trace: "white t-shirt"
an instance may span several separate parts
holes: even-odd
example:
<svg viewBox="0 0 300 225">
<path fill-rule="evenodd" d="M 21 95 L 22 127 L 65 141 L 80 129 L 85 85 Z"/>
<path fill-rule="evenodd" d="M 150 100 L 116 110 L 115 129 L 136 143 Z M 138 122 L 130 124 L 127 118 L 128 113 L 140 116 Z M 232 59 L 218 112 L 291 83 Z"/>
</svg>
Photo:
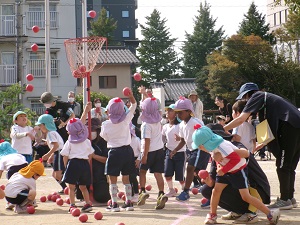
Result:
<svg viewBox="0 0 300 225">
<path fill-rule="evenodd" d="M 164 137 L 165 135 L 167 140 L 166 147 L 171 151 L 175 149 L 180 141 L 176 141 L 175 134 L 178 136 L 179 136 L 179 124 L 175 125 L 172 125 L 172 126 L 168 123 L 164 125 L 162 129 L 162 134 Z M 186 145 L 184 145 L 181 149 L 176 152 L 184 152 L 186 149 Z"/>
<path fill-rule="evenodd" d="M 90 154 L 91 154 L 95 151 L 94 150 L 91 145 L 91 141 L 88 139 L 86 139 L 86 140 L 80 143 L 71 143 L 67 140 L 62 149 L 60 153 L 63 156 L 68 156 L 69 159 L 77 158 L 78 159 L 88 159 Z"/>
<path fill-rule="evenodd" d="M 140 138 L 136 136 L 132 136 L 130 145 L 132 148 L 134 152 L 134 157 L 140 157 L 141 149 L 141 142 Z"/>
<path fill-rule="evenodd" d="M 57 150 L 61 150 L 63 148 L 64 144 L 64 142 L 62 138 L 57 131 L 48 131 L 46 138 L 47 144 L 50 149 L 54 148 L 53 147 L 53 143 L 57 142 L 59 146 Z"/>
<path fill-rule="evenodd" d="M 112 123 L 110 119 L 103 122 L 102 125 L 100 135 L 103 139 L 107 141 L 107 147 L 110 148 L 115 148 L 127 145 L 130 145 L 131 141 L 131 136 L 129 124 L 131 123 L 132 118 L 133 118 L 137 103 L 133 104 L 132 104 L 127 113 L 125 118 L 122 122 L 115 124 Z"/>
<path fill-rule="evenodd" d="M 16 153 L 14 153 L 2 157 L 0 161 L 0 170 L 5 171 L 10 169 L 10 167 L 15 166 L 21 165 L 27 163 L 27 162 L 24 156 L 20 154 Z"/>
<path fill-rule="evenodd" d="M 228 158 L 224 158 L 226 157 L 237 149 L 237 147 L 230 142 L 225 140 L 216 148 L 216 149 L 211 152 L 211 155 L 216 152 L 220 152 L 223 158 L 224 159 L 220 162 L 219 163 L 223 166 L 225 166 L 229 161 L 229 159 Z M 227 172 L 231 172 L 237 170 L 238 170 L 246 164 L 246 160 L 245 158 L 241 158 L 239 163 Z"/>
<path fill-rule="evenodd" d="M 32 141 L 30 137 L 25 135 L 27 134 L 25 133 L 29 132 L 33 134 L 31 135 L 35 135 L 35 132 L 32 127 L 28 126 L 22 127 L 16 124 L 11 127 L 11 132 L 10 136 L 12 140 L 12 142 L 11 146 L 18 151 L 18 153 L 22 154 L 31 155 L 32 153 Z"/>
<path fill-rule="evenodd" d="M 232 134 L 236 134 L 240 136 L 241 138 L 240 142 L 246 147 L 249 152 L 252 152 L 255 146 L 254 145 L 253 139 L 257 138 L 256 137 L 255 130 L 252 124 L 251 124 L 247 122 L 243 122 L 241 125 L 233 129 L 233 130 Z"/>
<path fill-rule="evenodd" d="M 5 194 L 6 196 L 12 198 L 16 198 L 19 193 L 23 190 L 28 190 L 26 189 L 32 190 L 36 190 L 36 180 L 33 178 L 26 178 L 22 175 L 19 173 L 14 173 L 10 178 L 7 184 L 6 183 Z"/>
<path fill-rule="evenodd" d="M 195 130 L 194 127 L 194 125 L 199 124 L 203 126 L 204 125 L 203 121 L 198 119 L 199 118 L 191 117 L 189 121 L 186 123 L 185 121 L 181 121 L 181 122 L 179 125 L 179 136 L 185 140 L 187 148 L 191 151 L 196 149 L 194 149 L 193 150 L 192 145 L 193 139 L 192 141 L 192 136 Z"/>
<path fill-rule="evenodd" d="M 145 144 L 145 138 L 149 138 L 150 140 L 149 152 L 152 152 L 163 148 L 162 134 L 161 131 L 162 130 L 161 123 L 159 122 L 152 124 L 148 124 L 150 123 L 143 122 L 141 126 L 141 151 L 144 152 Z"/>
</svg>

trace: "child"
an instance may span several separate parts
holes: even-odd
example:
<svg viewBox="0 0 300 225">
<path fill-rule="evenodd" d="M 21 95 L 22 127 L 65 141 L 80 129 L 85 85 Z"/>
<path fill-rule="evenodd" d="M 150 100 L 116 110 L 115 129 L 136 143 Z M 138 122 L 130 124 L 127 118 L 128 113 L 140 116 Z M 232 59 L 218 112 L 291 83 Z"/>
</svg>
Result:
<svg viewBox="0 0 300 225">
<path fill-rule="evenodd" d="M 178 112 L 179 119 L 182 120 L 179 126 L 179 133 L 180 141 L 178 144 L 170 154 L 171 159 L 177 152 L 177 151 L 181 149 L 186 145 L 191 154 L 189 158 L 186 173 L 186 179 L 184 188 L 180 195 L 176 197 L 176 200 L 181 201 L 186 201 L 190 198 L 189 193 L 190 187 L 192 182 L 194 178 L 194 173 L 198 171 L 203 169 L 205 170 L 207 166 L 210 156 L 208 153 L 204 153 L 200 152 L 197 148 L 192 148 L 192 135 L 194 131 L 194 125 L 200 123 L 204 125 L 202 121 L 197 118 L 193 117 L 194 113 L 192 104 L 190 100 L 183 97 L 179 97 L 181 98 L 175 102 L 174 111 Z"/>
<path fill-rule="evenodd" d="M 277 224 L 280 216 L 280 209 L 271 210 L 267 207 L 258 199 L 250 195 L 248 187 L 247 173 L 246 166 L 246 158 L 241 158 L 234 150 L 237 148 L 230 142 L 225 140 L 220 136 L 213 133 L 208 127 L 197 124 L 195 127 L 195 131 L 192 136 L 193 142 L 192 144 L 193 148 L 199 148 L 203 151 L 208 153 L 210 152 L 215 161 L 218 163 L 216 181 L 211 198 L 211 206 L 210 213 L 206 216 L 205 224 L 216 224 L 217 214 L 217 208 L 220 198 L 222 192 L 225 187 L 230 184 L 235 188 L 239 189 L 239 191 L 243 200 L 254 206 L 261 211 L 266 214 L 270 224 Z"/>
<path fill-rule="evenodd" d="M 256 139 L 255 130 L 253 126 L 253 125 L 248 122 L 245 121 L 240 125 L 238 127 L 234 128 L 232 133 L 233 137 L 232 141 L 241 142 L 247 149 L 250 153 L 254 153 L 255 148 L 256 144 Z M 235 102 L 232 108 L 232 115 L 234 119 L 238 117 L 242 112 L 246 104 L 246 101 L 242 100 L 237 100 L 239 101 Z"/>
<path fill-rule="evenodd" d="M 26 113 L 22 111 L 17 111 L 13 116 L 13 121 L 14 125 L 11 128 L 11 132 L 10 136 L 12 140 L 12 147 L 25 157 L 27 162 L 29 163 L 33 160 L 32 153 L 33 153 L 32 146 L 32 142 L 35 138 L 35 132 L 33 128 L 29 126 L 28 127 L 28 123 L 27 114 Z"/>
<path fill-rule="evenodd" d="M 67 183 L 69 187 L 70 208 L 69 212 L 72 208 L 76 208 L 75 203 L 75 190 L 76 184 L 78 184 L 83 196 L 85 203 L 81 210 L 83 212 L 87 212 L 92 211 L 92 207 L 90 203 L 89 194 L 88 190 L 86 186 L 91 184 L 91 172 L 89 162 L 91 156 L 94 151 L 88 138 L 88 132 L 87 127 L 83 124 L 81 120 L 77 118 L 72 118 L 68 123 L 66 127 L 69 135 L 68 140 L 64 145 L 62 150 L 60 153 L 63 157 L 64 164 L 66 169 L 64 174 L 63 181 Z"/>
<path fill-rule="evenodd" d="M 63 161 L 62 156 L 59 154 L 61 149 L 63 148 L 64 142 L 62 138 L 56 130 L 57 130 L 56 125 L 55 127 L 54 119 L 51 115 L 47 114 L 44 114 L 39 117 L 37 122 L 36 123 L 39 127 L 42 132 L 46 135 L 46 141 L 49 148 L 49 152 L 42 156 L 43 161 L 48 161 L 48 163 L 53 163 L 53 171 L 52 175 L 57 182 L 61 185 L 62 189 L 59 193 L 64 193 L 64 188 L 65 190 L 66 185 L 62 180 L 62 173 L 65 169 Z"/>
<path fill-rule="evenodd" d="M 171 159 L 169 156 L 170 152 L 177 146 L 180 140 L 176 140 L 179 134 L 179 122 L 177 119 L 176 114 L 174 110 L 175 104 L 171 104 L 170 106 L 166 107 L 166 117 L 168 121 L 162 128 L 162 135 L 166 142 L 166 150 L 165 167 L 164 171 L 166 183 L 167 183 L 169 190 L 166 196 L 169 197 L 173 197 L 177 194 L 173 186 L 172 178 L 175 172 L 175 178 L 181 185 L 184 189 L 184 178 L 186 159 L 186 148 L 185 144 Z"/>
<path fill-rule="evenodd" d="M 217 115 L 219 116 L 216 116 L 217 123 L 223 125 L 221 126 L 225 126 L 226 122 L 226 120 L 225 116 L 221 115 Z"/>
<path fill-rule="evenodd" d="M 121 209 L 128 211 L 132 211 L 134 210 L 132 202 L 132 188 L 130 184 L 129 177 L 130 174 L 134 173 L 134 154 L 132 149 L 130 145 L 131 141 L 129 126 L 133 117 L 136 106 L 136 101 L 131 90 L 128 96 L 131 103 L 131 106 L 127 115 L 124 109 L 124 103 L 121 99 L 117 97 L 110 100 L 107 106 L 108 120 L 104 121 L 102 124 L 100 135 L 103 139 L 107 141 L 107 146 L 110 150 L 109 151 L 108 158 L 106 162 L 106 169 L 105 173 L 108 175 L 110 182 L 110 191 L 112 203 L 106 208 L 107 211 L 116 212 L 121 211 L 117 203 L 117 194 L 118 190 L 117 185 L 117 179 L 121 171 L 122 175 L 122 181 L 124 185 L 126 200 L 123 205 Z"/>
<path fill-rule="evenodd" d="M 12 204 L 15 204 L 15 213 L 21 213 L 26 212 L 27 206 L 32 205 L 35 199 L 36 195 L 36 180 L 41 176 L 45 176 L 44 171 L 44 166 L 40 161 L 36 160 L 33 161 L 27 166 L 19 170 L 19 172 L 12 175 L 7 184 L 5 190 L 5 196 L 7 201 Z"/>
</svg>

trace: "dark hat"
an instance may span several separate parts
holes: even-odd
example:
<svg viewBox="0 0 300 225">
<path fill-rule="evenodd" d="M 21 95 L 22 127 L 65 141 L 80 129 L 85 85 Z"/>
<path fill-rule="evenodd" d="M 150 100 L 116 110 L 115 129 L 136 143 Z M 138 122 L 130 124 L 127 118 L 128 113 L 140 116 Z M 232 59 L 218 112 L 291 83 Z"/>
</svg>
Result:
<svg viewBox="0 0 300 225">
<path fill-rule="evenodd" d="M 91 131 L 96 131 L 96 130 L 101 128 L 101 120 L 98 118 L 91 118 Z"/>
<path fill-rule="evenodd" d="M 239 91 L 239 94 L 237 98 L 235 99 L 238 100 L 242 99 L 244 95 L 251 91 L 258 91 L 259 89 L 257 84 L 250 82 L 251 83 L 246 83 L 242 85 Z"/>
<path fill-rule="evenodd" d="M 53 97 L 53 95 L 49 92 L 44 92 L 41 96 L 40 102 L 44 104 L 48 104 L 53 102 L 57 100 L 57 99 Z"/>
<path fill-rule="evenodd" d="M 208 123 L 210 124 L 205 125 L 209 128 L 216 134 L 217 134 L 224 138 L 230 138 L 233 136 L 230 134 L 226 133 L 222 125 L 217 123 Z"/>
</svg>

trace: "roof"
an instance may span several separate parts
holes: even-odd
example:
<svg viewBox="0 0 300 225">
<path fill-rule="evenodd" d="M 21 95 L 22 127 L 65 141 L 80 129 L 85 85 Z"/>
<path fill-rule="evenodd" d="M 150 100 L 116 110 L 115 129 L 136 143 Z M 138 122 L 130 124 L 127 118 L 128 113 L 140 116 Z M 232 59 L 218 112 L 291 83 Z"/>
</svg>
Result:
<svg viewBox="0 0 300 225">
<path fill-rule="evenodd" d="M 181 96 L 187 96 L 191 90 L 195 90 L 196 88 L 196 84 L 195 82 L 196 78 L 180 78 L 178 79 L 167 79 L 161 82 L 157 82 L 151 83 L 151 87 L 154 88 L 163 88 L 165 92 L 165 101 L 168 102 L 176 102 L 179 98 Z"/>
<path fill-rule="evenodd" d="M 133 64 L 138 64 L 140 63 L 136 56 L 128 49 L 102 49 L 100 53 L 99 58 L 97 63 L 100 64 L 106 63 L 107 64 L 130 64 L 135 63 Z"/>
</svg>

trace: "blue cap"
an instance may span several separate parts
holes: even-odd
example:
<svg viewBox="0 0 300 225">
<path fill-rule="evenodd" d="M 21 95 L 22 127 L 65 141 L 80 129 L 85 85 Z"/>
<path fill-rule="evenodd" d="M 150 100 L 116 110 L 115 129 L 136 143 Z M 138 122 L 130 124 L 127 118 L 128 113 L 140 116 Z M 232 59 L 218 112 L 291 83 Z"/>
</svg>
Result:
<svg viewBox="0 0 300 225">
<path fill-rule="evenodd" d="M 27 114 L 23 111 L 17 111 L 13 116 L 13 121 L 15 121 L 19 115 L 26 115 L 27 117 Z"/>
<path fill-rule="evenodd" d="M 176 104 L 172 104 L 170 105 L 165 107 L 165 110 L 169 109 L 173 109 L 174 111 L 175 105 Z"/>
<path fill-rule="evenodd" d="M 244 95 L 251 91 L 258 91 L 259 89 L 257 84 L 250 82 L 248 83 L 246 83 L 242 85 L 239 91 L 239 94 L 237 98 L 235 99 L 238 100 L 242 99 Z"/>
<path fill-rule="evenodd" d="M 218 135 L 213 133 L 211 129 L 205 126 L 200 126 L 202 125 L 198 124 L 199 128 L 197 128 L 194 132 L 192 136 L 193 143 L 192 144 L 192 148 L 197 150 L 200 145 L 203 145 L 205 149 L 209 151 L 213 151 L 215 149 L 224 141 L 222 137 Z"/>
<path fill-rule="evenodd" d="M 47 130 L 50 131 L 56 131 L 57 129 L 55 125 L 53 116 L 52 116 L 49 114 L 45 114 L 41 115 L 38 119 L 38 121 L 34 124 L 37 125 L 44 124 Z"/>
</svg>

